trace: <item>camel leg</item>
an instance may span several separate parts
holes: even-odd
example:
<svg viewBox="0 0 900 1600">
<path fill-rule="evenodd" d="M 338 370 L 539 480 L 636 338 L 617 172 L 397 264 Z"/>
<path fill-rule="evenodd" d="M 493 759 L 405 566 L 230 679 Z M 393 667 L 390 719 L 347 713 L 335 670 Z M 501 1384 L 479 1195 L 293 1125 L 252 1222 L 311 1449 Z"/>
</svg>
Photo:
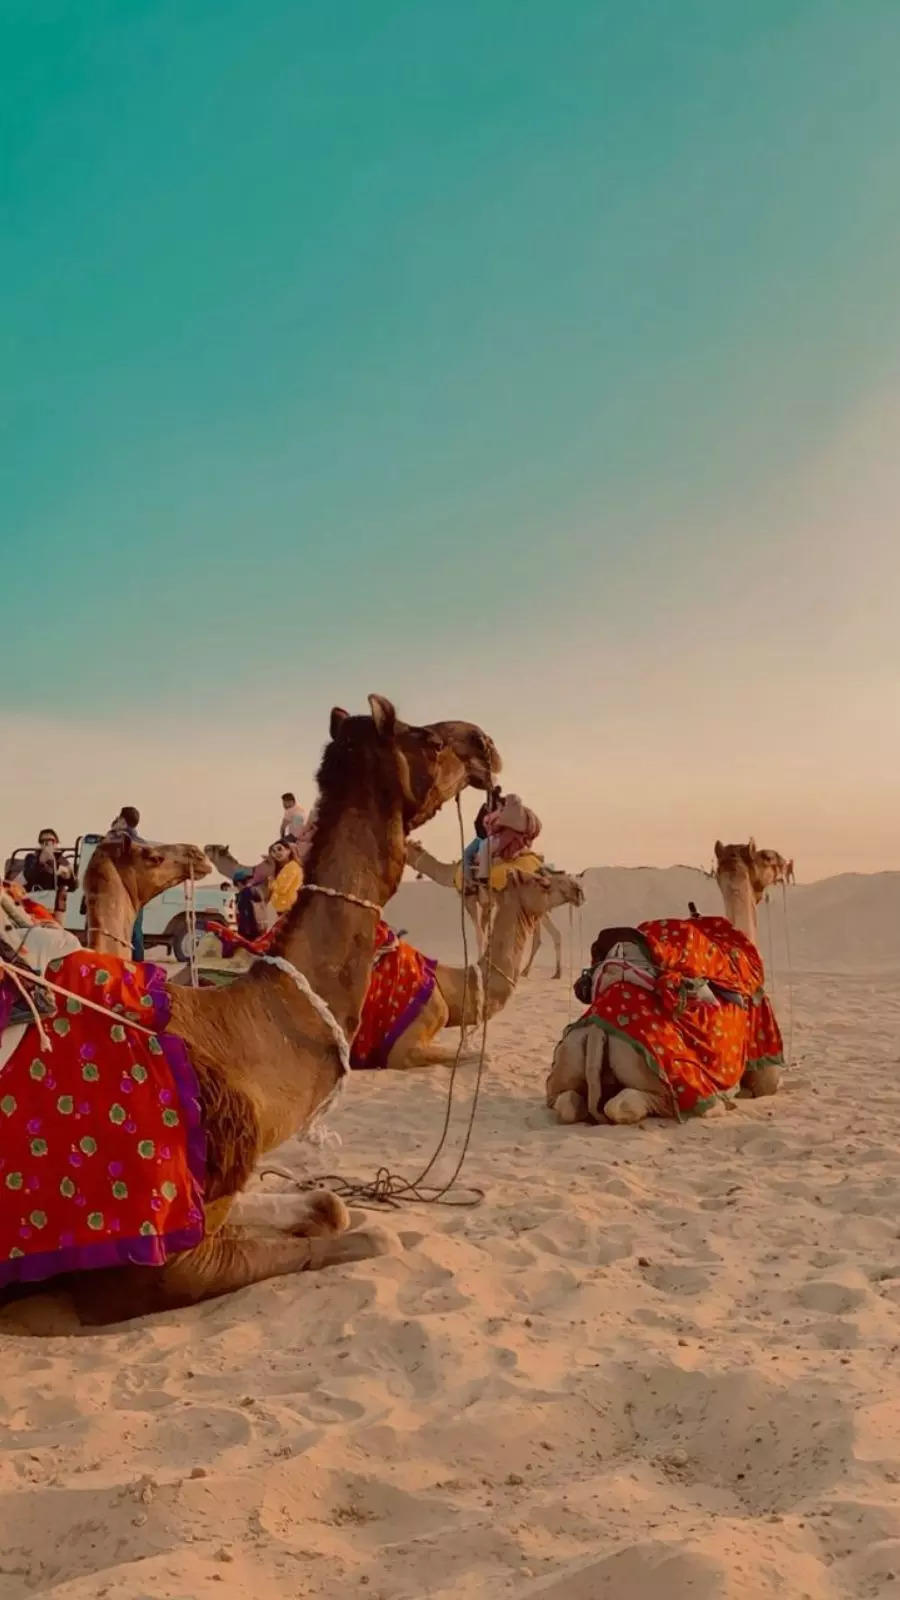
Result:
<svg viewBox="0 0 900 1600">
<path fill-rule="evenodd" d="M 528 977 L 529 975 L 542 942 L 541 922 L 539 921 L 535 926 L 531 951 L 528 961 L 521 974 L 523 979 Z"/>
<path fill-rule="evenodd" d="M 563 1124 L 574 1124 L 589 1121 L 589 1115 L 587 1098 L 576 1090 L 568 1090 L 560 1094 L 556 1099 L 552 1108 L 558 1121 Z"/>
<path fill-rule="evenodd" d="M 773 1064 L 745 1073 L 742 1078 L 740 1092 L 742 1097 L 760 1098 L 773 1095 L 779 1090 L 781 1079 L 781 1071 L 779 1067 Z"/>
<path fill-rule="evenodd" d="M 255 1234 L 244 1228 L 225 1228 L 206 1237 L 197 1247 L 172 1260 L 162 1269 L 138 1269 L 106 1273 L 94 1272 L 68 1282 L 83 1325 L 98 1325 L 146 1314 L 190 1306 L 204 1300 L 219 1297 L 270 1278 L 352 1262 L 392 1252 L 396 1247 L 394 1236 L 377 1226 L 356 1231 L 315 1237 L 298 1237 L 274 1232 Z"/>
<path fill-rule="evenodd" d="M 555 1048 L 550 1072 L 546 1081 L 546 1104 L 555 1112 L 558 1122 L 569 1123 L 587 1120 L 587 1087 L 585 1062 L 590 1030 L 586 1027 L 576 1027 L 562 1037 Z"/>
<path fill-rule="evenodd" d="M 651 1116 L 671 1118 L 674 1114 L 670 1093 L 631 1043 L 611 1035 L 608 1040 L 608 1063 L 613 1078 L 623 1088 L 602 1107 L 607 1119 L 615 1124 L 635 1124 Z"/>
<path fill-rule="evenodd" d="M 481 1049 L 465 1049 L 458 1053 L 456 1049 L 428 1042 L 410 1044 L 407 1036 L 403 1036 L 393 1048 L 386 1063 L 389 1069 L 402 1070 L 434 1066 L 452 1066 L 456 1064 L 463 1066 L 477 1064 L 481 1058 Z"/>
<path fill-rule="evenodd" d="M 350 1224 L 350 1215 L 344 1203 L 339 1197 L 328 1191 L 276 1193 L 256 1190 L 236 1196 L 228 1214 L 229 1223 L 236 1226 L 256 1228 L 267 1227 L 305 1237 L 344 1232 Z"/>
<path fill-rule="evenodd" d="M 559 980 L 561 976 L 562 956 L 562 937 L 558 928 L 550 916 L 543 918 L 543 924 L 549 933 L 554 947 L 555 957 L 555 969 L 552 975 L 554 980 Z"/>
</svg>

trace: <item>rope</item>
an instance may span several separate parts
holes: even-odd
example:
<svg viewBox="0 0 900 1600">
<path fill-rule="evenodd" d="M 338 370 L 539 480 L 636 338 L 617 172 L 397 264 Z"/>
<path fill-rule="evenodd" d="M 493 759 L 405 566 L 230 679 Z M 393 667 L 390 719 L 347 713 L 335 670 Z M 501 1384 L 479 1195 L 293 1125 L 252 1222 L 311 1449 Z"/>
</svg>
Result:
<svg viewBox="0 0 900 1600">
<path fill-rule="evenodd" d="M 128 1018 L 123 1014 L 106 1007 L 53 983 L 41 974 L 29 972 L 22 969 L 15 969 L 15 973 L 20 977 L 65 998 L 76 998 L 83 1008 L 96 1011 L 108 1021 L 114 1020 L 124 1026 L 154 1037 L 159 1030 L 154 1030 Z M 0 972 L 13 976 L 14 969 L 0 958 Z M 48 1047 L 52 1049 L 52 1042 Z"/>
<path fill-rule="evenodd" d="M 774 944 L 770 899 L 767 892 L 764 900 L 766 915 L 766 921 L 768 952 L 767 972 L 772 991 L 772 1003 L 777 1012 L 778 1006 L 778 988 L 775 967 Z"/>
<path fill-rule="evenodd" d="M 348 1041 L 344 1032 L 328 1005 L 311 986 L 305 975 L 284 957 L 277 955 L 264 955 L 257 958 L 267 964 L 275 967 L 289 976 L 331 1032 L 338 1050 L 342 1078 L 350 1073 L 351 1067 Z M 316 1117 L 322 1114 L 320 1109 Z"/>
<path fill-rule="evenodd" d="M 569 901 L 569 998 L 565 1012 L 565 1021 L 572 1022 L 572 1003 L 575 996 L 575 971 L 573 971 L 573 960 L 575 960 L 575 907 Z"/>
<path fill-rule="evenodd" d="M 345 901 L 373 911 L 380 917 L 384 908 L 372 901 L 348 892 L 341 891 L 312 883 L 303 883 L 300 892 L 309 891 Z"/>
<path fill-rule="evenodd" d="M 476 1078 L 462 1146 L 452 1174 L 444 1183 L 425 1183 L 445 1147 L 449 1133 L 457 1074 L 466 1039 L 466 1029 L 462 1025 L 455 1058 L 451 1066 L 441 1133 L 431 1157 L 415 1178 L 409 1180 L 385 1167 L 379 1168 L 370 1183 L 354 1183 L 334 1173 L 301 1180 L 283 1166 L 270 1163 L 260 1165 L 256 1170 L 261 1177 L 270 1174 L 291 1179 L 300 1190 L 327 1187 L 348 1202 L 370 1209 L 377 1207 L 399 1208 L 402 1203 L 441 1204 L 457 1207 L 477 1206 L 484 1197 L 484 1191 L 474 1186 L 452 1197 L 468 1153 L 480 1096 L 486 1053 L 488 1019 L 486 1004 L 480 1000 L 484 989 L 479 989 L 478 1010 L 482 1032 Z M 464 875 L 461 869 L 460 914 L 464 967 L 463 1020 L 466 1012 L 471 974 L 469 968 Z M 461 803 L 457 795 L 457 809 L 462 859 L 465 843 Z M 491 967 L 492 916 L 489 922 L 485 958 L 486 967 Z M 489 902 L 493 893 L 491 882 L 491 846 L 488 842 Z"/>
<path fill-rule="evenodd" d="M 189 869 L 189 877 L 184 883 L 186 925 L 189 954 L 189 964 L 191 987 L 199 988 L 199 980 L 197 956 L 197 932 L 193 864 Z"/>
<path fill-rule="evenodd" d="M 48 1051 L 52 1051 L 52 1044 L 44 1027 L 42 1018 L 29 990 L 23 985 L 22 978 L 29 975 L 24 973 L 10 964 L 0 961 L 0 965 L 6 977 L 11 980 L 31 1014 L 38 1031 L 38 1036 L 41 1049 Z"/>
<path fill-rule="evenodd" d="M 783 898 L 784 925 L 787 961 L 788 1026 L 788 1038 L 787 1065 L 793 1065 L 793 1042 L 794 1020 L 792 947 L 790 932 L 790 921 L 788 905 L 787 883 L 783 878 L 782 882 Z"/>
</svg>

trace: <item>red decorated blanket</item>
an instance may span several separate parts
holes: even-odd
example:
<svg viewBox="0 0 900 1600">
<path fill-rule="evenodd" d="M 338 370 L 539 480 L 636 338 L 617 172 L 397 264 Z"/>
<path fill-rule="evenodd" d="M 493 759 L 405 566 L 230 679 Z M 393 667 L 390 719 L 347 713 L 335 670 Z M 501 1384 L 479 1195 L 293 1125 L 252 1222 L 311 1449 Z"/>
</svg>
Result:
<svg viewBox="0 0 900 1600">
<path fill-rule="evenodd" d="M 434 990 L 436 961 L 426 957 L 414 947 L 399 938 L 387 924 L 379 921 L 376 931 L 376 946 L 372 972 L 357 1032 L 351 1046 L 351 1066 L 356 1070 L 384 1068 L 393 1045 L 421 1011 Z M 259 956 L 269 953 L 280 927 L 280 922 L 256 940 L 247 940 L 232 930 L 215 930 L 226 953 L 242 947 Z"/>
<path fill-rule="evenodd" d="M 597 993 L 586 1013 L 574 1026 L 598 1025 L 608 1034 L 629 1038 L 655 1073 L 670 1087 L 676 1116 L 704 1112 L 719 1096 L 735 1093 L 745 1072 L 783 1062 L 782 1039 L 771 1005 L 765 994 L 763 962 L 753 943 L 724 917 L 704 917 L 693 919 L 667 919 L 639 924 L 638 929 L 655 968 L 651 990 L 627 981 L 616 982 Z M 713 984 L 712 994 L 703 986 Z"/>
<path fill-rule="evenodd" d="M 358 1029 L 352 1044 L 351 1065 L 355 1070 L 385 1068 L 392 1047 L 422 1010 L 434 990 L 436 961 L 426 957 L 414 947 L 402 940 L 384 923 L 380 921 L 376 933 L 376 949 L 373 967 Z"/>
<path fill-rule="evenodd" d="M 67 999 L 57 996 L 57 1014 L 48 1025 L 51 1048 L 42 1048 L 36 1030 L 30 1027 L 0 1075 L 0 1286 L 18 1281 L 36 1281 L 68 1271 L 128 1264 L 161 1265 L 173 1254 L 195 1246 L 204 1236 L 202 1198 L 207 1162 L 195 1076 L 182 1040 L 166 1032 L 170 1009 L 161 966 L 137 964 L 82 950 L 50 964 L 48 979 L 70 992 Z M 101 1005 L 104 1016 L 82 1003 L 89 1000 Z"/>
</svg>

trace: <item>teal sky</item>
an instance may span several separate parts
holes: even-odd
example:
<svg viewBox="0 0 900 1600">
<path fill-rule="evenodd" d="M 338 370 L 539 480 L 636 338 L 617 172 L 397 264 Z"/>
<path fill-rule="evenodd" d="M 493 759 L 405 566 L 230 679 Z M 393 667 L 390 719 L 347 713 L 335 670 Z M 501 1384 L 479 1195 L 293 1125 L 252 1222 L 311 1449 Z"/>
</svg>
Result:
<svg viewBox="0 0 900 1600">
<path fill-rule="evenodd" d="M 135 785 L 150 833 L 202 836 L 215 822 L 249 849 L 266 844 L 273 800 L 287 782 L 305 792 L 333 701 L 359 706 L 370 688 L 392 694 L 409 717 L 472 716 L 499 738 L 510 778 L 546 818 L 549 854 L 587 860 L 706 859 L 715 834 L 754 831 L 814 870 L 895 865 L 900 774 L 895 753 L 900 665 L 896 524 L 900 249 L 900 7 L 895 0 L 559 0 L 345 0 L 344 4 L 9 0 L 0 63 L 3 216 L 0 470 L 5 641 L 15 694 L 0 733 L 31 764 L 34 791 L 0 803 L 3 844 L 39 809 L 66 832 L 105 822 Z M 65 777 L 41 754 L 65 751 Z"/>
</svg>

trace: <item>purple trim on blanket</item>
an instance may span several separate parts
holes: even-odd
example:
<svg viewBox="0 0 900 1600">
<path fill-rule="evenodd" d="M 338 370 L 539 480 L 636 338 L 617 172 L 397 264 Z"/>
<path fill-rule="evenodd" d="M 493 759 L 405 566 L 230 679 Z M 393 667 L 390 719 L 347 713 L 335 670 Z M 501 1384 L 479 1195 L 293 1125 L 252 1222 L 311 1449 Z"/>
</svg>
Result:
<svg viewBox="0 0 900 1600">
<path fill-rule="evenodd" d="M 402 1034 L 411 1024 L 422 1010 L 434 991 L 437 959 L 423 958 L 425 971 L 423 981 L 405 1009 L 396 1020 L 386 1035 L 378 1050 L 372 1052 L 364 1062 L 358 1062 L 351 1057 L 351 1065 L 354 1070 L 380 1070 L 386 1067 L 389 1054 L 394 1045 Z"/>
<path fill-rule="evenodd" d="M 58 1249 L 50 1252 L 26 1255 L 0 1264 L 0 1289 L 18 1283 L 33 1283 L 72 1272 L 128 1265 L 162 1267 L 172 1254 L 194 1247 L 203 1238 L 204 1226 L 201 1212 L 200 1222 L 185 1229 L 160 1236 L 109 1239 L 85 1246 Z"/>
<path fill-rule="evenodd" d="M 16 1000 L 18 996 L 18 992 L 10 980 L 2 980 L 0 984 L 0 1033 L 2 1033 L 6 1026 Z"/>
<path fill-rule="evenodd" d="M 207 1171 L 207 1140 L 202 1120 L 198 1082 L 183 1039 L 177 1035 L 166 1032 L 171 1016 L 171 1000 L 168 992 L 166 971 L 159 964 L 148 964 L 148 991 L 155 1002 L 154 1019 L 163 1053 L 171 1072 L 184 1117 L 187 1146 L 187 1161 L 194 1188 L 193 1205 L 197 1212 L 196 1233 L 189 1244 L 180 1242 L 186 1230 L 178 1230 L 172 1237 L 175 1242 L 167 1243 L 168 1254 L 175 1254 L 200 1242 L 205 1235 L 203 1203 Z M 165 1244 L 169 1236 L 162 1236 Z"/>
<path fill-rule="evenodd" d="M 182 1038 L 165 1032 L 172 1010 L 166 986 L 166 971 L 157 964 L 145 963 L 148 992 L 154 1001 L 152 1022 L 172 1077 L 184 1120 L 188 1165 L 194 1188 L 190 1225 L 164 1234 L 102 1239 L 95 1243 L 40 1253 L 31 1253 L 0 1263 L 0 1288 L 17 1283 L 30 1283 L 72 1272 L 129 1265 L 161 1267 L 175 1254 L 195 1247 L 205 1236 L 205 1221 L 202 1204 L 206 1175 L 206 1135 L 202 1125 L 197 1080 Z"/>
</svg>

